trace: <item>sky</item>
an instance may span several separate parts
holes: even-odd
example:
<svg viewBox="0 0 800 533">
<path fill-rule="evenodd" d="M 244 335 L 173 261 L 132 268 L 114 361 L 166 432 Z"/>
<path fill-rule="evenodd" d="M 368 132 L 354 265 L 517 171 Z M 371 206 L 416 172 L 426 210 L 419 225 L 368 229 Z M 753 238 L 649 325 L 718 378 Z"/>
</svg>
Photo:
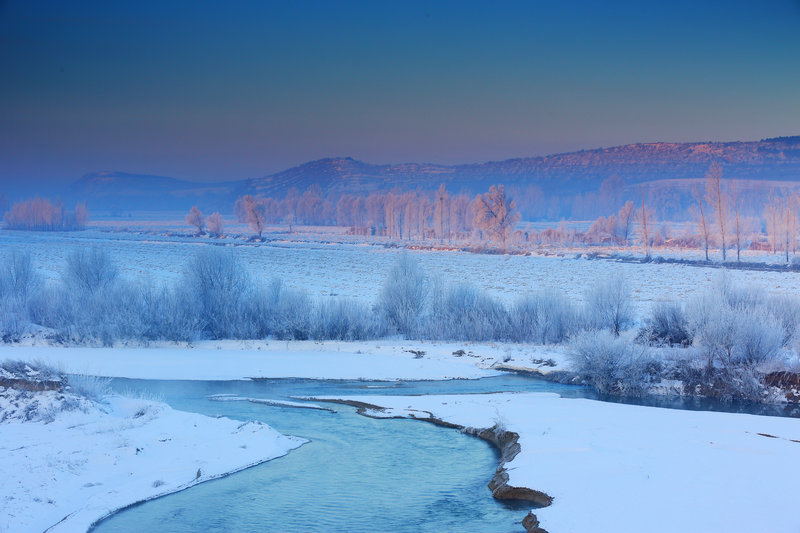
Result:
<svg viewBox="0 0 800 533">
<path fill-rule="evenodd" d="M 700 1 L 615 1 L 435 2 L 396 1 L 276 2 L 56 1 L 0 0 L 0 184 L 74 181 L 87 172 L 111 170 L 210 182 L 263 176 L 313 159 L 348 156 L 374 163 L 424 162 L 453 164 L 531 156 L 639 142 L 669 141 L 746 140 L 800 134 L 800 0 Z"/>
</svg>

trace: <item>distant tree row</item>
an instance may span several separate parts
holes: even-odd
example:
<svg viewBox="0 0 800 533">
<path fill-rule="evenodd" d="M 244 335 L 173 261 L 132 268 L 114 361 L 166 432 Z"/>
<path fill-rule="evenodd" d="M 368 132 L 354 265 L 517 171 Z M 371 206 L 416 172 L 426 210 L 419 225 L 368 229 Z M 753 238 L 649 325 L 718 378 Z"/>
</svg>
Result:
<svg viewBox="0 0 800 533">
<path fill-rule="evenodd" d="M 47 199 L 36 197 L 31 199 L 14 203 L 4 215 L 7 229 L 46 231 L 67 231 L 84 229 L 88 218 L 88 212 L 85 203 L 80 202 L 76 204 L 73 211 L 68 211 L 60 201 L 52 202 Z"/>
<path fill-rule="evenodd" d="M 751 194 L 743 194 L 737 181 L 724 179 L 721 165 L 714 163 L 710 167 L 702 183 L 695 184 L 684 210 L 689 217 L 677 231 L 671 223 L 656 216 L 664 211 L 662 199 L 654 199 L 642 185 L 640 201 L 624 200 L 624 182 L 615 175 L 604 181 L 596 193 L 586 193 L 585 199 L 594 203 L 594 209 L 615 206 L 611 214 L 597 217 L 584 232 L 566 223 L 536 231 L 529 225 L 520 228 L 521 213 L 517 203 L 502 185 L 492 186 L 488 192 L 471 197 L 464 193 L 453 194 L 442 184 L 436 192 L 406 191 L 374 192 L 368 195 L 324 195 L 319 185 L 313 185 L 301 194 L 298 189 L 292 188 L 283 199 L 270 197 L 242 196 L 235 203 L 234 212 L 240 222 L 248 224 L 255 235 L 260 238 L 268 224 L 288 224 L 290 233 L 296 225 L 334 225 L 348 228 L 350 234 L 380 236 L 399 241 L 432 241 L 480 244 L 496 247 L 573 246 L 591 245 L 622 246 L 639 245 L 649 257 L 651 247 L 666 246 L 701 249 L 707 261 L 711 249 L 719 250 L 723 262 L 728 260 L 729 250 L 736 250 L 736 260 L 740 262 L 742 250 L 752 249 L 784 254 L 787 263 L 800 246 L 800 196 L 787 187 L 772 192 L 760 214 L 754 206 L 764 197 L 750 198 Z M 187 216 L 187 223 L 196 227 L 198 235 L 207 231 L 213 236 L 223 235 L 222 216 L 215 212 L 207 218 L 194 206 Z M 526 189 L 514 188 L 528 206 L 547 204 L 539 189 L 533 186 Z M 675 198 L 668 197 L 663 202 L 676 203 Z M 743 197 L 749 198 L 745 211 Z"/>
<path fill-rule="evenodd" d="M 477 195 L 472 200 L 465 194 L 451 195 L 442 184 L 433 196 L 420 192 L 405 192 L 373 193 L 366 197 L 347 194 L 340 196 L 334 208 L 333 203 L 322 197 L 318 186 L 313 186 L 301 195 L 291 191 L 283 200 L 246 195 L 237 200 L 234 211 L 239 221 L 247 224 L 260 237 L 267 224 L 286 223 L 292 228 L 294 224 L 317 225 L 338 225 L 350 228 L 351 234 L 378 235 L 400 240 L 416 240 L 435 239 L 439 240 L 462 239 L 474 233 L 480 240 L 504 245 L 508 242 L 520 217 L 514 201 L 508 197 L 502 185 L 492 186 L 487 193 Z"/>
</svg>

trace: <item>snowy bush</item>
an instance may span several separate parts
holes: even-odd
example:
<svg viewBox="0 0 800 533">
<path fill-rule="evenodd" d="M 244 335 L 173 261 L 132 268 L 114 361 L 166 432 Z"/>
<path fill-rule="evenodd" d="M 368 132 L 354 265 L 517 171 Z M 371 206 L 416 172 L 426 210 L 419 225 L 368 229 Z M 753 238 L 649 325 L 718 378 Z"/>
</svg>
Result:
<svg viewBox="0 0 800 533">
<path fill-rule="evenodd" d="M 62 281 L 67 288 L 80 294 L 91 294 L 108 287 L 116 281 L 118 276 L 118 270 L 111 260 L 107 252 L 100 248 L 94 247 L 89 249 L 79 249 L 72 252 L 67 258 L 66 270 L 62 273 Z"/>
<path fill-rule="evenodd" d="M 193 307 L 202 324 L 202 330 L 213 339 L 240 337 L 238 330 L 241 326 L 243 304 L 251 288 L 251 281 L 239 259 L 230 251 L 212 247 L 199 251 L 190 262 L 183 276 L 181 289 L 188 305 Z"/>
<path fill-rule="evenodd" d="M 314 310 L 311 322 L 311 337 L 316 340 L 345 340 L 349 341 L 370 339 L 378 336 L 381 332 L 372 312 L 369 307 L 351 299 L 341 298 L 330 298 L 318 302 Z"/>
<path fill-rule="evenodd" d="M 789 337 L 784 324 L 771 312 L 761 292 L 749 288 L 733 287 L 726 278 L 721 278 L 712 288 L 691 301 L 687 309 L 687 321 L 695 343 L 705 358 L 707 373 L 712 375 L 716 364 L 729 371 L 742 366 L 753 367 L 775 359 Z"/>
<path fill-rule="evenodd" d="M 636 396 L 645 394 L 650 383 L 658 380 L 660 376 L 660 366 L 650 355 L 646 347 L 634 344 L 630 338 L 617 336 L 606 330 L 586 331 L 577 334 L 570 339 L 570 348 L 569 357 L 577 374 L 600 393 Z"/>
<path fill-rule="evenodd" d="M 181 341 L 186 342 L 196 340 L 199 336 L 203 327 L 203 320 L 192 306 L 187 306 L 183 293 L 173 288 L 162 287 L 158 288 L 143 287 L 139 296 L 142 301 L 141 311 L 143 315 L 142 321 L 144 326 L 143 336 L 146 341 L 158 340 Z"/>
<path fill-rule="evenodd" d="M 41 325 L 54 330 L 57 335 L 56 339 L 65 342 L 80 342 L 99 343 L 109 346 L 118 341 L 137 341 L 146 339 L 147 323 L 148 318 L 144 310 L 144 301 L 141 296 L 140 288 L 134 284 L 119 282 L 88 294 L 76 293 L 66 287 L 60 286 L 47 288 L 30 302 L 30 311 L 32 320 Z"/>
<path fill-rule="evenodd" d="M 650 316 L 645 320 L 645 325 L 640 334 L 648 343 L 659 345 L 673 345 L 688 346 L 692 340 L 688 322 L 683 307 L 679 304 L 671 302 L 658 302 L 652 306 Z"/>
<path fill-rule="evenodd" d="M 765 302 L 765 306 L 769 314 L 781 323 L 784 332 L 783 345 L 790 345 L 797 339 L 800 332 L 800 301 L 797 297 L 786 295 L 781 295 L 768 298 Z"/>
<path fill-rule="evenodd" d="M 427 303 L 429 292 L 427 277 L 417 262 L 406 253 L 403 253 L 391 269 L 381 291 L 377 304 L 377 309 L 385 318 L 390 327 L 399 333 L 407 335 L 414 334 L 418 329 L 421 317 Z"/>
<path fill-rule="evenodd" d="M 0 270 L 0 297 L 12 297 L 24 302 L 30 296 L 42 287 L 42 279 L 40 275 L 33 266 L 30 253 L 25 253 L 13 252 L 4 258 Z"/>
<path fill-rule="evenodd" d="M 311 323 L 312 303 L 304 292 L 287 288 L 280 280 L 273 280 L 269 289 L 266 293 L 266 299 L 261 302 L 263 312 L 267 320 L 267 326 L 269 333 L 278 339 L 289 340 L 305 340 L 309 338 L 311 333 Z"/>
<path fill-rule="evenodd" d="M 436 291 L 431 306 L 431 313 L 427 325 L 427 337 L 432 338 L 475 341 L 506 340 L 509 334 L 508 314 L 502 304 L 471 286 L 467 285 L 458 285 L 447 287 Z"/>
<path fill-rule="evenodd" d="M 19 341 L 24 334 L 28 333 L 31 329 L 31 324 L 28 318 L 28 313 L 27 306 L 18 298 L 8 296 L 0 297 L 0 339 L 4 342 L 12 342 Z"/>
<path fill-rule="evenodd" d="M 13 252 L 5 258 L 0 266 L 0 337 L 6 342 L 19 340 L 21 336 L 31 330 L 31 325 L 28 306 L 31 299 L 37 295 L 43 284 L 41 277 L 33 267 L 30 254 Z"/>
<path fill-rule="evenodd" d="M 511 339 L 517 342 L 536 342 L 541 344 L 560 343 L 581 327 L 581 321 L 577 309 L 561 294 L 556 291 L 544 291 L 520 297 L 511 308 L 509 315 L 511 335 Z"/>
<path fill-rule="evenodd" d="M 602 281 L 587 292 L 587 315 L 597 329 L 607 329 L 616 335 L 633 324 L 632 306 L 630 298 L 630 290 L 626 281 L 622 276 L 614 275 Z"/>
</svg>

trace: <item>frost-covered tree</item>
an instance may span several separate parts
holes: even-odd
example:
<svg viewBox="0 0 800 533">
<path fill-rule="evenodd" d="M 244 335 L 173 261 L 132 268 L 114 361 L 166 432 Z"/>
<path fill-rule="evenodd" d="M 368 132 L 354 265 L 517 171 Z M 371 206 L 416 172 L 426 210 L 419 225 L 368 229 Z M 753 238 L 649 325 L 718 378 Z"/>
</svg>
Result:
<svg viewBox="0 0 800 533">
<path fill-rule="evenodd" d="M 427 303 L 429 292 L 428 279 L 418 262 L 406 253 L 403 253 L 391 269 L 382 288 L 377 305 L 379 312 L 383 315 L 390 326 L 399 333 L 407 335 L 413 334 L 417 331 L 420 319 Z"/>
<path fill-rule="evenodd" d="M 78 249 L 69 254 L 67 258 L 66 268 L 62 276 L 62 280 L 66 286 L 80 294 L 94 294 L 108 288 L 117 281 L 119 272 L 117 268 L 106 251 L 98 247 Z"/>
<path fill-rule="evenodd" d="M 612 275 L 594 286 L 587 294 L 587 312 L 589 317 L 599 329 L 607 329 L 617 336 L 633 323 L 633 311 L 630 296 L 630 289 L 626 280 L 620 275 Z"/>
<path fill-rule="evenodd" d="M 571 338 L 568 355 L 577 374 L 599 392 L 606 394 L 617 394 L 629 396 L 641 396 L 647 392 L 648 385 L 658 379 L 657 368 L 647 348 L 633 343 L 631 339 L 622 338 L 606 331 L 581 332 Z"/>
<path fill-rule="evenodd" d="M 619 232 L 619 236 L 623 243 L 627 245 L 628 244 L 633 224 L 636 217 L 636 212 L 635 207 L 632 201 L 627 201 L 620 209 L 617 218 L 618 223 L 617 226 Z"/>
<path fill-rule="evenodd" d="M 206 221 L 209 234 L 213 237 L 221 237 L 224 233 L 224 221 L 222 216 L 219 212 L 215 212 L 208 216 Z"/>
<path fill-rule="evenodd" d="M 14 250 L 9 256 L 5 257 L 0 268 L 0 297 L 13 297 L 24 301 L 32 294 L 42 287 L 43 282 L 41 276 L 36 270 L 33 265 L 33 261 L 29 252 L 21 253 Z"/>
<path fill-rule="evenodd" d="M 250 278 L 240 261 L 231 251 L 210 247 L 199 251 L 189 263 L 183 275 L 183 288 L 186 298 L 186 305 L 196 306 L 197 315 L 202 319 L 203 327 L 212 338 L 229 338 L 238 336 L 243 301 L 251 287 Z"/>
<path fill-rule="evenodd" d="M 474 221 L 475 227 L 481 231 L 488 240 L 500 243 L 505 246 L 514 227 L 520 219 L 520 215 L 513 200 L 507 197 L 503 185 L 493 185 L 487 193 L 478 195 L 473 203 Z"/>
<path fill-rule="evenodd" d="M 264 228 L 267 223 L 267 219 L 268 215 L 266 203 L 263 199 L 257 199 L 249 195 L 245 195 L 242 199 L 241 209 L 246 221 L 252 230 L 257 233 L 258 237 L 261 238 Z"/>
<path fill-rule="evenodd" d="M 196 235 L 202 235 L 204 232 L 204 228 L 206 224 L 205 219 L 203 214 L 197 206 L 193 206 L 190 211 L 186 216 L 186 222 L 190 225 L 196 227 Z"/>
</svg>

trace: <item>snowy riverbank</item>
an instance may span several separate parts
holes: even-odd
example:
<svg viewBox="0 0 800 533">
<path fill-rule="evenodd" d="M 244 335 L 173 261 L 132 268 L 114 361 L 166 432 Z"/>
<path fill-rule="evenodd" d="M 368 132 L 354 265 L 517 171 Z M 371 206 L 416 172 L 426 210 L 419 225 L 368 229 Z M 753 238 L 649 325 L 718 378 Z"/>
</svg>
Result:
<svg viewBox="0 0 800 533">
<path fill-rule="evenodd" d="M 283 455 L 304 443 L 303 439 L 283 435 L 261 422 L 243 422 L 177 411 L 160 402 L 111 395 L 100 403 L 56 390 L 32 391 L 0 386 L 0 413 L 5 419 L 0 425 L 0 480 L 0 532 L 85 531 L 98 520 L 121 508 L 195 485 Z"/>
<path fill-rule="evenodd" d="M 534 510 L 543 529 L 550 532 L 669 532 L 676 531 L 704 533 L 739 531 L 780 533 L 799 531 L 800 519 L 793 511 L 795 504 L 794 482 L 800 475 L 800 424 L 794 419 L 723 413 L 684 411 L 561 398 L 554 394 L 504 394 L 482 395 L 393 397 L 355 396 L 338 399 L 370 403 L 386 409 L 367 412 L 372 416 L 385 417 L 434 418 L 463 427 L 488 428 L 499 425 L 520 435 L 521 452 L 506 464 L 509 486 L 533 488 L 554 498 L 551 506 Z"/>
<path fill-rule="evenodd" d="M 398 340 L 349 342 L 325 341 L 207 341 L 191 345 L 157 344 L 144 348 L 101 348 L 9 345 L 4 347 L 4 354 L 7 358 L 43 362 L 60 368 L 69 373 L 141 379 L 237 380 L 257 378 L 356 379 L 393 381 L 408 380 L 474 379 L 500 374 L 499 370 L 492 368 L 503 363 L 538 368 L 533 359 L 557 357 L 553 364 L 564 364 L 563 348 L 549 349 L 525 345 L 490 343 L 485 344 L 426 342 Z M 544 373 L 557 367 L 539 365 Z"/>
</svg>

